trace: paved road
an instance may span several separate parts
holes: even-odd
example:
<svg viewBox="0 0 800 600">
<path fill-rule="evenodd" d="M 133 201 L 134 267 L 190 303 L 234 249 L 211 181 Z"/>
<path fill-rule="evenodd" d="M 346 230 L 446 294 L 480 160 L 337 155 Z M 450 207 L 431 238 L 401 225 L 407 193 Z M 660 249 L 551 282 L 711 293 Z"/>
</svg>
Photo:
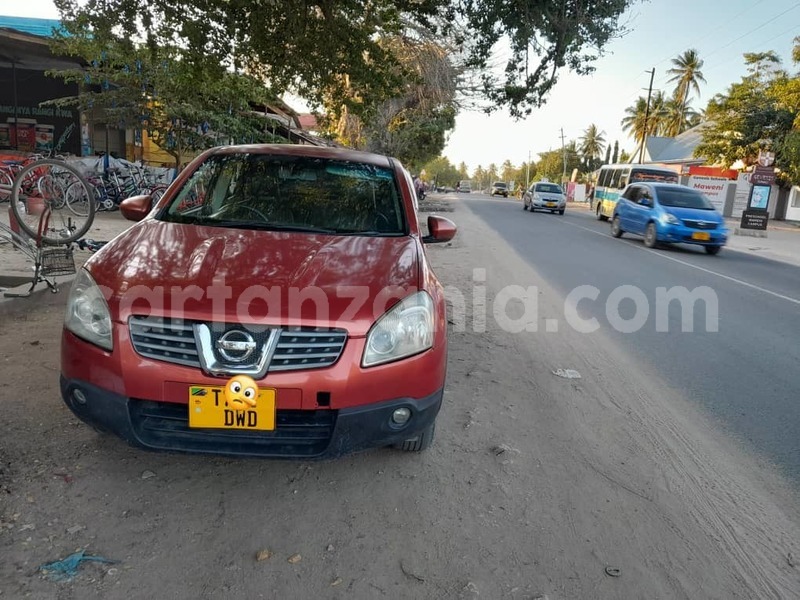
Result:
<svg viewBox="0 0 800 600">
<path fill-rule="evenodd" d="M 552 285 L 566 294 L 581 285 L 597 286 L 601 293 L 596 301 L 584 300 L 578 305 L 581 317 L 593 317 L 644 361 L 655 367 L 670 385 L 703 406 L 734 434 L 778 464 L 795 482 L 800 483 L 800 404 L 797 400 L 800 383 L 800 268 L 726 249 L 715 257 L 708 256 L 697 246 L 649 250 L 633 235 L 617 240 L 609 235 L 607 223 L 597 221 L 585 210 L 575 209 L 563 216 L 523 212 L 519 203 L 473 195 L 465 203 L 494 229 Z M 719 302 L 718 332 L 707 332 L 702 302 L 694 306 L 694 332 L 681 332 L 682 317 L 677 302 L 669 308 L 669 332 L 657 332 L 655 310 L 656 287 L 711 287 Z M 646 296 L 651 310 L 645 326 L 633 333 L 615 332 L 606 315 L 606 301 L 613 289 L 625 285 L 638 286 Z M 632 299 L 619 303 L 621 317 L 633 318 L 636 308 Z"/>
</svg>

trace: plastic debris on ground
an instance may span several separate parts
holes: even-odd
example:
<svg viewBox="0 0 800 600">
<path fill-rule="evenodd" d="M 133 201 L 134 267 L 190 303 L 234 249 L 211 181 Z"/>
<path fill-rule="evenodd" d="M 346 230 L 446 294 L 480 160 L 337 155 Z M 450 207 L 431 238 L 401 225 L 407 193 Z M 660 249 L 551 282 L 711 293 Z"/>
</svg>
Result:
<svg viewBox="0 0 800 600">
<path fill-rule="evenodd" d="M 579 379 L 582 377 L 578 371 L 571 369 L 559 369 L 552 372 L 556 376 L 568 379 Z"/>
<path fill-rule="evenodd" d="M 61 560 L 44 564 L 39 567 L 40 572 L 55 581 L 66 581 L 71 579 L 77 575 L 81 562 L 97 562 L 101 563 L 114 564 L 119 561 L 112 560 L 101 556 L 86 555 L 85 551 L 81 550 Z"/>
</svg>

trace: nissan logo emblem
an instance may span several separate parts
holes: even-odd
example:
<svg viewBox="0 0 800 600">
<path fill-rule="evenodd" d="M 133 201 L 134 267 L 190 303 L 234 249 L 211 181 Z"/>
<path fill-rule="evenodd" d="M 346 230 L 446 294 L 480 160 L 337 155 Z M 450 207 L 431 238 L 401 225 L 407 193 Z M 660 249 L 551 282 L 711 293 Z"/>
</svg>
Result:
<svg viewBox="0 0 800 600">
<path fill-rule="evenodd" d="M 216 343 L 216 347 L 220 356 L 227 361 L 237 363 L 243 362 L 252 355 L 255 350 L 257 345 L 255 340 L 252 335 L 247 332 L 239 330 L 230 330 L 221 336 Z"/>
</svg>

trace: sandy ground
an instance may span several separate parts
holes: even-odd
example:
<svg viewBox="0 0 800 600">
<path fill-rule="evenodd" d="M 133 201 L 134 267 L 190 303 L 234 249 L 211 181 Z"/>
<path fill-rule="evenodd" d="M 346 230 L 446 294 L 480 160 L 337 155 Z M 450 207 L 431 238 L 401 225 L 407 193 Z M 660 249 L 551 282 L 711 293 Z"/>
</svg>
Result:
<svg viewBox="0 0 800 600">
<path fill-rule="evenodd" d="M 472 297 L 473 268 L 487 269 L 486 298 L 509 283 L 539 286 L 539 331 L 509 334 L 488 319 L 484 331 L 475 331 L 470 299 L 465 316 L 453 311 L 447 393 L 433 448 L 417 456 L 383 449 L 324 463 L 238 460 L 142 452 L 87 428 L 64 408 L 58 394 L 59 335 L 66 291 L 18 302 L 12 312 L 0 317 L 2 386 L 0 405 L 0 598 L 190 598 L 330 598 L 721 599 L 800 598 L 800 523 L 796 493 L 769 468 L 725 438 L 688 402 L 601 334 L 545 333 L 544 319 L 563 313 L 563 299 L 457 199 L 439 205 L 461 228 L 453 244 L 430 247 L 429 255 L 443 283 Z M 115 564 L 85 563 L 72 581 L 54 582 L 41 575 L 37 567 L 80 549 L 114 560 Z M 581 379 L 565 379 L 552 374 L 558 368 L 578 370 Z"/>
</svg>

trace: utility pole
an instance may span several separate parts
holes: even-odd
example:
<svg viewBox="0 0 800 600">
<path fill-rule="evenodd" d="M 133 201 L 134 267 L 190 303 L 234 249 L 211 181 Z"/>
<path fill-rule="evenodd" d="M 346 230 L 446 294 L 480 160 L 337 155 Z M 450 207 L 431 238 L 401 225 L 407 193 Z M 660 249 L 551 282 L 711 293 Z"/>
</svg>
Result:
<svg viewBox="0 0 800 600">
<path fill-rule="evenodd" d="M 566 158 L 564 140 L 565 138 L 562 126 L 561 130 L 562 152 L 563 165 L 562 178 L 562 185 L 566 177 Z"/>
<path fill-rule="evenodd" d="M 653 68 L 649 71 L 651 76 L 649 85 L 644 124 L 643 136 L 639 156 L 639 164 L 641 164 L 643 159 L 643 154 L 648 135 L 648 123 L 650 107 L 650 103 L 652 91 L 655 69 Z"/>
<path fill-rule="evenodd" d="M 530 184 L 529 171 L 530 173 L 530 149 L 528 152 L 528 160 L 526 164 L 526 184 L 525 188 L 526 190 L 529 188 Z"/>
</svg>

